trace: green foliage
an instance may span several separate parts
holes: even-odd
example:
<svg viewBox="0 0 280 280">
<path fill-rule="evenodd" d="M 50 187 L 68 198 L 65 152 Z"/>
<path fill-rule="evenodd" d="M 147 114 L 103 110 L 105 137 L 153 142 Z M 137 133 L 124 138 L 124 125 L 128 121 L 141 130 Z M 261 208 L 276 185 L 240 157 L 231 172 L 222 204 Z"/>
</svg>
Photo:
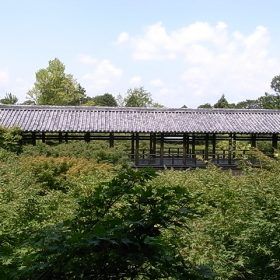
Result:
<svg viewBox="0 0 280 280">
<path fill-rule="evenodd" d="M 108 93 L 106 93 L 102 95 L 98 95 L 94 97 L 93 96 L 93 100 L 96 106 L 104 106 L 115 107 L 117 106 L 117 102 L 113 95 Z"/>
<path fill-rule="evenodd" d="M 18 98 L 14 95 L 11 93 L 6 93 L 5 97 L 2 99 L 0 99 L 0 103 L 10 105 L 16 104 L 18 102 Z"/>
<path fill-rule="evenodd" d="M 40 69 L 36 74 L 36 81 L 33 88 L 28 92 L 28 96 L 37 104 L 42 105 L 79 105 L 81 100 L 85 95 L 85 90 L 74 80 L 73 76 L 69 74 L 65 74 L 65 65 L 57 58 L 49 61 L 49 66 L 44 69 Z"/>
<path fill-rule="evenodd" d="M 238 176 L 211 166 L 204 170 L 170 171 L 137 170 L 121 167 L 121 161 L 116 161 L 117 165 L 112 165 L 119 152 L 118 148 L 108 149 L 96 142 L 80 145 L 80 142 L 49 146 L 42 144 L 35 146 L 25 146 L 20 154 L 0 149 L 0 279 L 173 279 L 263 280 L 279 280 L 280 262 L 280 169 L 279 160 L 270 158 L 253 149 L 249 157 L 261 161 L 260 169 L 252 168 L 250 161 L 244 160 Z M 99 156 L 103 150 L 110 150 L 109 155 Z"/>
<path fill-rule="evenodd" d="M 127 107 L 147 107 L 151 105 L 152 105 L 153 101 L 152 102 L 151 94 L 144 89 L 143 87 L 138 87 L 140 88 L 129 89 L 125 98 L 124 99 L 124 105 Z"/>
<path fill-rule="evenodd" d="M 20 143 L 22 138 L 21 134 L 21 130 L 18 128 L 1 128 L 0 126 L 0 148 L 4 149 L 8 151 L 19 153 L 20 152 L 22 147 L 21 147 Z"/>
</svg>

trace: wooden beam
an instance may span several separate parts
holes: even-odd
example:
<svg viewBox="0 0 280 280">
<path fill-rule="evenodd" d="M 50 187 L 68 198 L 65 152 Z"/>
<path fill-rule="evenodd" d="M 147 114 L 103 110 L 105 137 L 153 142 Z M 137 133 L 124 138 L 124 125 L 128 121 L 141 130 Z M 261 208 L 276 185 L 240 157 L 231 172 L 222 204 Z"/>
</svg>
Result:
<svg viewBox="0 0 280 280">
<path fill-rule="evenodd" d="M 59 141 L 59 143 L 62 143 L 63 139 L 62 132 L 59 132 L 59 137 L 58 135 Z"/>
<path fill-rule="evenodd" d="M 229 137 L 229 142 L 228 157 L 228 164 L 232 164 L 232 142 L 233 138 L 232 140 L 232 135 L 230 132 Z"/>
</svg>

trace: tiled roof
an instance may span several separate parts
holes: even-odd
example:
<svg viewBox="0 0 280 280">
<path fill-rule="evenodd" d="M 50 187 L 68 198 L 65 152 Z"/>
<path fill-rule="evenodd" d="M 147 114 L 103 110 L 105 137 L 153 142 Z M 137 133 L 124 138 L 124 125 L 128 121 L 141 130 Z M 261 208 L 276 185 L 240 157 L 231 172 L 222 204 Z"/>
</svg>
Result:
<svg viewBox="0 0 280 280">
<path fill-rule="evenodd" d="M 180 133 L 184 132 L 211 133 L 280 133 L 280 110 L 228 109 L 172 109 L 138 108 L 89 107 L 81 106 L 77 107 L 71 106 L 15 106 L 0 105 L 0 126 L 7 127 L 11 127 L 15 126 L 19 127 L 24 131 L 59 132 L 157 132 Z"/>
</svg>

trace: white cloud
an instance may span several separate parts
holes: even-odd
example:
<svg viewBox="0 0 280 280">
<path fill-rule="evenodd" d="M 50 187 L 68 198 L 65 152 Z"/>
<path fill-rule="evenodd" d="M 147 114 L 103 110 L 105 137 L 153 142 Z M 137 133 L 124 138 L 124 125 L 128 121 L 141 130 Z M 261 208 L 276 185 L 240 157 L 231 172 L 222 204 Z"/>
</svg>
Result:
<svg viewBox="0 0 280 280">
<path fill-rule="evenodd" d="M 80 54 L 78 58 L 79 62 L 83 64 L 92 65 L 96 64 L 98 62 L 97 59 L 94 58 L 89 55 L 84 54 Z"/>
<path fill-rule="evenodd" d="M 117 39 L 116 44 L 122 44 L 130 40 L 128 39 L 130 38 L 128 33 L 127 32 L 123 32 L 121 33 L 120 33 Z"/>
<path fill-rule="evenodd" d="M 137 75 L 132 77 L 131 78 L 129 82 L 131 86 L 136 87 L 141 86 L 142 82 L 142 80 L 141 76 Z"/>
<path fill-rule="evenodd" d="M 108 86 L 109 87 L 121 77 L 123 73 L 122 69 L 121 69 L 114 65 L 111 61 L 107 59 L 99 60 L 87 55 L 82 56 L 82 59 L 83 58 L 81 62 L 91 62 L 85 64 L 91 64 L 93 68 L 91 72 L 88 73 L 83 76 L 83 80 L 87 82 L 89 87 L 92 89 L 98 90 L 102 90 L 106 91 Z"/>
<path fill-rule="evenodd" d="M 171 98 L 182 103 L 189 103 L 195 106 L 203 102 L 215 101 L 223 92 L 230 101 L 235 101 L 258 97 L 269 89 L 269 84 L 273 76 L 279 72 L 279 58 L 274 58 L 269 54 L 270 40 L 269 32 L 265 27 L 261 26 L 256 27 L 250 34 L 245 34 L 239 31 L 231 31 L 226 23 L 220 22 L 214 25 L 206 22 L 197 22 L 174 30 L 168 31 L 161 22 L 159 22 L 146 28 L 143 34 L 135 36 L 131 36 L 127 39 L 126 44 L 131 49 L 132 59 L 137 60 L 154 62 L 161 61 L 161 67 L 163 67 L 165 62 L 168 68 L 172 62 L 172 69 L 180 69 L 181 75 L 174 76 L 174 85 L 164 85 L 169 88 L 177 84 L 181 91 L 175 92 L 176 98 Z M 156 86 L 157 82 L 153 81 L 151 85 Z M 172 71 L 169 76 L 172 77 Z"/>
<path fill-rule="evenodd" d="M 150 81 L 150 85 L 156 87 L 163 87 L 164 85 L 163 81 L 160 79 L 155 79 Z"/>
<path fill-rule="evenodd" d="M 0 71 L 0 84 L 4 84 L 8 83 L 10 78 L 8 72 L 4 71 Z"/>
</svg>

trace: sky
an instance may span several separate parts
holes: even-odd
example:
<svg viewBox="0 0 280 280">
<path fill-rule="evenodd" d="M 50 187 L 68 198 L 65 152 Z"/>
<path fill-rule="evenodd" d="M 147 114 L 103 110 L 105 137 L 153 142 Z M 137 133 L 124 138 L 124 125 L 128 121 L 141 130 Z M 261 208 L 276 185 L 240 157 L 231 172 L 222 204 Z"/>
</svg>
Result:
<svg viewBox="0 0 280 280">
<path fill-rule="evenodd" d="M 71 74 L 86 90 L 87 95 L 93 96 L 109 92 L 115 96 L 120 94 L 124 96 L 129 88 L 142 86 L 152 94 L 153 100 L 167 107 L 181 107 L 185 105 L 191 109 L 205 103 L 215 103 L 224 93 L 229 102 L 237 102 L 243 100 L 256 98 L 267 92 L 271 92 L 270 83 L 273 77 L 280 74 L 280 19 L 279 15 L 280 1 L 274 0 L 158 0 L 105 0 L 101 1 L 89 0 L 0 0 L 0 99 L 8 92 L 17 95 L 21 103 L 26 100 L 26 94 L 34 85 L 36 71 L 47 67 L 50 60 L 57 58 L 66 66 L 66 73 Z"/>
</svg>

